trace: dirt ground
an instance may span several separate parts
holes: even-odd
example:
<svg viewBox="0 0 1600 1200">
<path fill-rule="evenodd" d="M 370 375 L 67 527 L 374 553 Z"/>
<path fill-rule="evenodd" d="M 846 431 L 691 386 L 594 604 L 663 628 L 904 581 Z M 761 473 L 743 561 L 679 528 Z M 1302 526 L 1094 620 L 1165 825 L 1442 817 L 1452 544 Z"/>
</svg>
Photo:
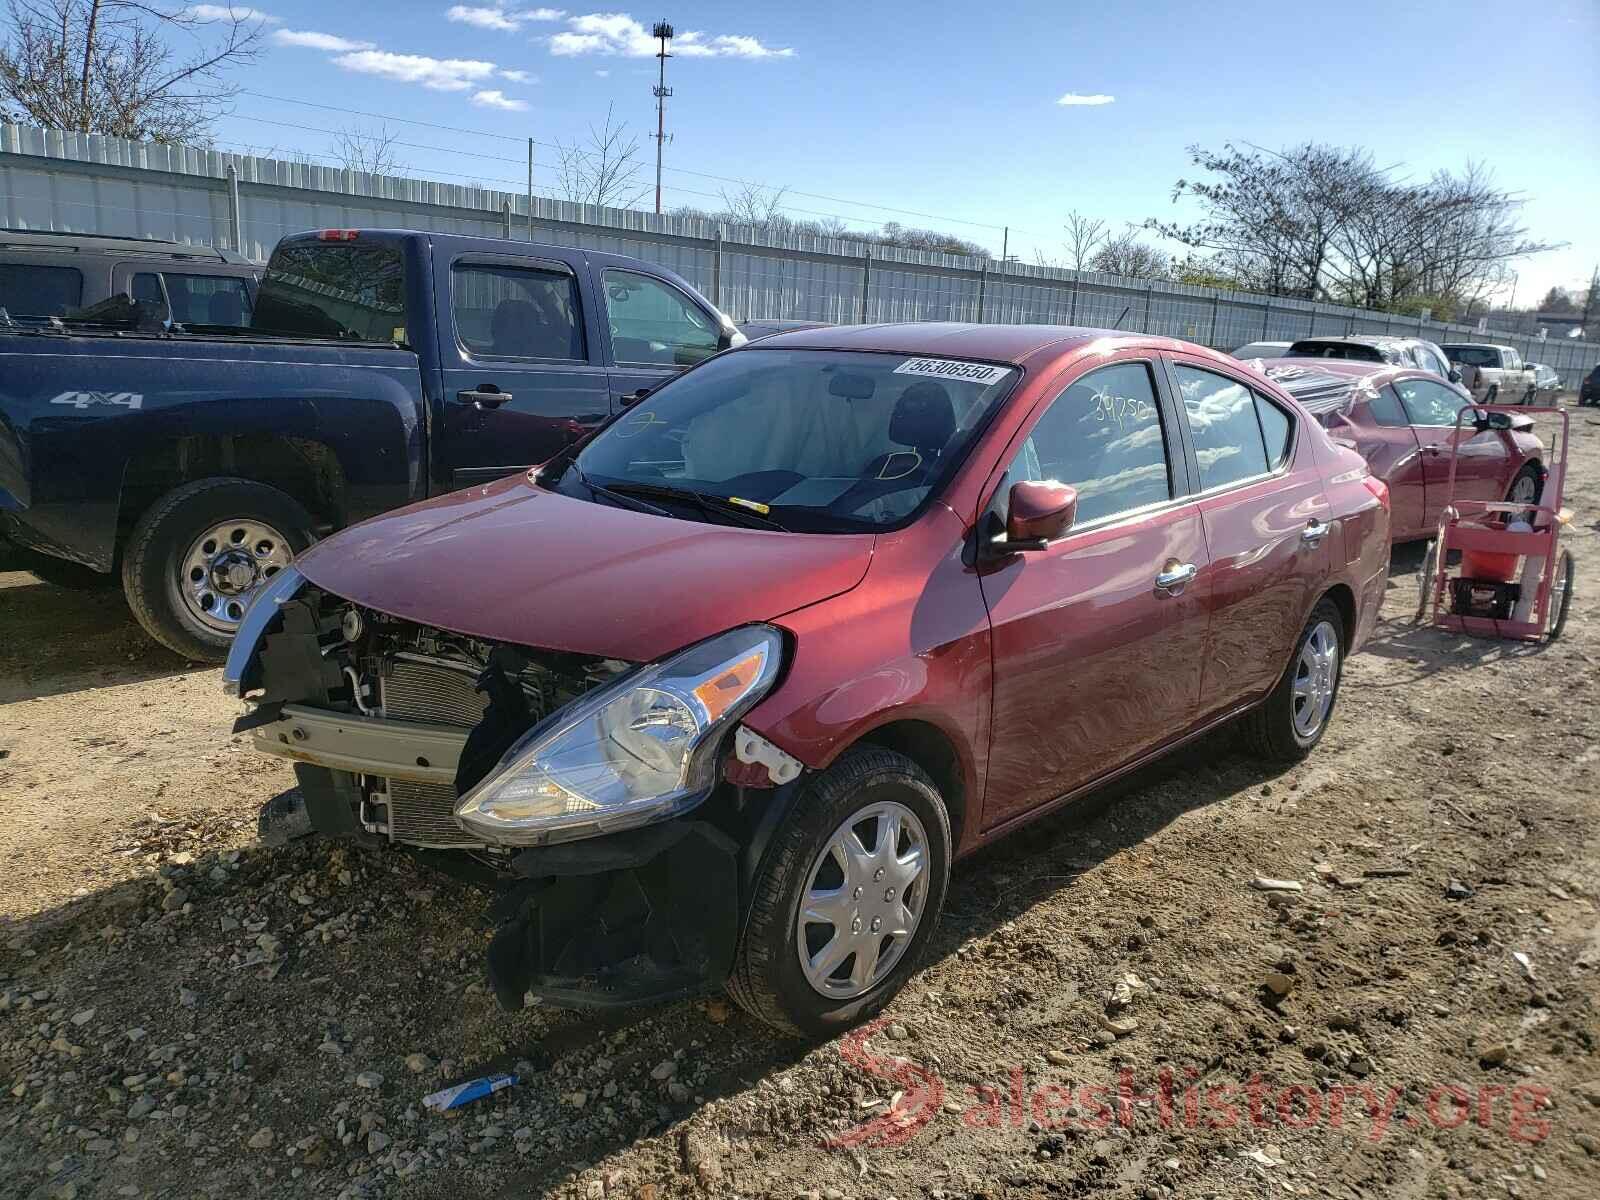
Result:
<svg viewBox="0 0 1600 1200">
<path fill-rule="evenodd" d="M 482 981 L 483 897 L 396 854 L 369 854 L 313 841 L 271 851 L 252 844 L 257 806 L 293 777 L 232 739 L 217 670 L 180 663 L 144 638 L 116 596 L 69 594 L 14 572 L 0 579 L 0 1197 L 739 1197 L 1372 1196 L 1600 1196 L 1600 832 L 1600 670 L 1600 417 L 1576 409 L 1572 544 L 1580 574 L 1567 636 L 1547 648 L 1466 639 L 1412 626 L 1417 549 L 1397 550 L 1384 623 L 1369 651 L 1350 662 L 1331 733 L 1306 764 L 1265 771 L 1220 735 L 1149 770 L 1097 807 L 1050 820 L 956 868 L 943 929 L 925 966 L 870 1035 L 809 1047 L 773 1037 L 720 997 L 598 1017 L 539 1008 L 502 1013 Z M 520 1085 L 444 1119 L 422 1111 L 423 1093 L 491 1070 L 516 1070 Z M 1291 881 L 1300 891 L 1261 890 L 1256 879 Z"/>
</svg>

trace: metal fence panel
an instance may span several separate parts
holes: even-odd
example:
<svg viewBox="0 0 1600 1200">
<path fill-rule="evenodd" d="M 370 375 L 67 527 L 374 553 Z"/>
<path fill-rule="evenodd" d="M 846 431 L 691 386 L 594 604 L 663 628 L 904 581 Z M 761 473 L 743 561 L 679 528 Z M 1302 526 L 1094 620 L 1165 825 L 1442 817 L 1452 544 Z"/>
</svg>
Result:
<svg viewBox="0 0 1600 1200">
<path fill-rule="evenodd" d="M 940 320 L 1067 324 L 1169 335 L 1228 350 L 1252 341 L 1361 333 L 1421 336 L 1437 342 L 1488 340 L 1514 346 L 1526 361 L 1545 362 L 1572 388 L 1600 359 L 1600 345 L 1589 341 L 1551 340 L 1324 304 L 874 245 L 857 241 L 769 231 L 694 217 L 663 216 L 534 197 L 531 216 L 536 240 L 646 258 L 677 271 L 737 319 L 799 319 L 831 322 Z M 119 234 L 235 248 L 260 262 L 286 233 L 332 227 L 397 227 L 501 237 L 507 210 L 515 238 L 528 237 L 529 201 L 525 195 L 420 179 L 377 176 L 323 166 L 0 123 L 0 217 L 7 228 Z M 232 229 L 226 174 L 230 165 L 238 173 L 242 229 Z"/>
</svg>

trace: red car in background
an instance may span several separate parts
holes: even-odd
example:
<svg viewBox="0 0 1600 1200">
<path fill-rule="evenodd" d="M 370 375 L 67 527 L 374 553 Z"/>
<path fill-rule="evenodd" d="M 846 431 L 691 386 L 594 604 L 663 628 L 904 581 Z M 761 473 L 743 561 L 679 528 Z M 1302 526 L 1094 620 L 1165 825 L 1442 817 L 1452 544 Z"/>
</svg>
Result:
<svg viewBox="0 0 1600 1200">
<path fill-rule="evenodd" d="M 1470 423 L 1458 433 L 1457 414 L 1472 401 L 1466 389 L 1417 368 L 1326 359 L 1312 365 L 1285 359 L 1265 365 L 1265 374 L 1306 405 L 1335 438 L 1355 446 L 1375 474 L 1389 485 L 1392 512 L 1391 537 L 1397 542 L 1433 536 L 1448 499 L 1452 441 L 1460 437 L 1456 468 L 1457 498 L 1536 504 L 1545 480 L 1544 446 L 1532 432 L 1531 418 L 1512 416 L 1509 430 L 1477 430 Z"/>
<path fill-rule="evenodd" d="M 1177 340 L 1048 326 L 912 324 L 803 330 L 768 337 L 690 368 L 540 468 L 372 519 L 325 539 L 279 574 L 246 616 L 224 676 L 255 710 L 240 720 L 261 750 L 295 760 L 303 818 L 318 831 L 440 853 L 499 887 L 488 974 L 502 1003 L 518 1008 L 526 991 L 566 1005 L 641 1003 L 719 987 L 778 1030 L 826 1034 L 878 1010 L 914 971 L 939 919 L 951 862 L 1220 724 L 1241 717 L 1249 744 L 1266 758 L 1297 760 L 1321 740 L 1332 714 L 1344 660 L 1372 632 L 1386 584 L 1390 528 L 1385 487 L 1278 386 L 1238 360 Z M 288 800 L 263 817 L 284 824 L 296 816 Z"/>
</svg>

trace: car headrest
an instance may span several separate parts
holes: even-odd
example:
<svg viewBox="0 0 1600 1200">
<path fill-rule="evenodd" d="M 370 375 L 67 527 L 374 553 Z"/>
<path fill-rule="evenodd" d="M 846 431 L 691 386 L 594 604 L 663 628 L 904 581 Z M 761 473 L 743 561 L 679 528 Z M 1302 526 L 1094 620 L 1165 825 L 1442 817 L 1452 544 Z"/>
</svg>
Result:
<svg viewBox="0 0 1600 1200">
<path fill-rule="evenodd" d="M 491 322 L 491 343 L 496 352 L 511 355 L 521 354 L 543 324 L 539 310 L 531 301 L 523 299 L 503 299 L 496 305 Z"/>
<path fill-rule="evenodd" d="M 919 381 L 908 386 L 898 399 L 891 415 L 888 431 L 889 439 L 898 444 L 936 453 L 942 451 L 952 438 L 956 429 L 954 406 L 946 389 L 939 382 Z"/>
<path fill-rule="evenodd" d="M 208 302 L 208 324 L 223 326 L 237 326 L 242 324 L 242 306 L 238 292 L 234 290 L 214 292 Z"/>
</svg>

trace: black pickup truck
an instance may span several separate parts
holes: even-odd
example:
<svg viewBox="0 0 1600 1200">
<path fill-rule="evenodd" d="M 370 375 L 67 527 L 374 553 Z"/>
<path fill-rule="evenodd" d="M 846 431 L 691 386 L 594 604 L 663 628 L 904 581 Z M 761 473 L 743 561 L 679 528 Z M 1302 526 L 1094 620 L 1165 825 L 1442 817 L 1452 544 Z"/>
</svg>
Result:
<svg viewBox="0 0 1600 1200">
<path fill-rule="evenodd" d="M 20 546 L 24 564 L 51 582 L 83 586 L 121 584 L 135 615 L 153 636 L 187 658 L 220 660 L 255 590 L 319 535 L 368 516 L 540 463 L 676 372 L 744 339 L 725 316 L 673 272 L 632 258 L 535 243 L 408 231 L 322 230 L 283 239 L 268 262 L 248 329 L 154 321 L 134 303 L 123 325 L 0 320 L 0 536 Z"/>
</svg>

